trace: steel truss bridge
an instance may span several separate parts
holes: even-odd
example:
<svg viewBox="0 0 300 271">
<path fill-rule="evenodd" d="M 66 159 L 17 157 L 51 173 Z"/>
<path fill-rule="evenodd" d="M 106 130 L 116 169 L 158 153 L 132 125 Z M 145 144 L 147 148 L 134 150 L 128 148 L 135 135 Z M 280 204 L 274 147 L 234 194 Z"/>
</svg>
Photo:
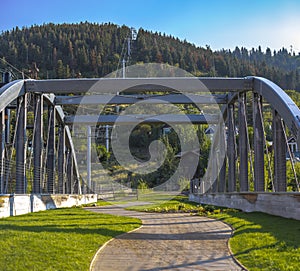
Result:
<svg viewBox="0 0 300 271">
<path fill-rule="evenodd" d="M 216 152 L 218 147 L 225 149 L 225 158 L 221 165 L 214 161 L 208 166 L 212 168 L 219 167 L 218 175 L 207 181 L 203 192 L 210 193 L 245 192 L 249 191 L 262 192 L 287 192 L 287 133 L 294 136 L 300 145 L 300 110 L 287 94 L 279 87 L 267 79 L 256 77 L 234 78 L 203 78 L 175 77 L 173 78 L 118 78 L 82 79 L 40 80 L 17 80 L 3 85 L 0 90 L 0 194 L 12 193 L 21 194 L 29 193 L 72 194 L 84 193 L 88 190 L 87 183 L 80 177 L 74 144 L 72 138 L 72 128 L 74 124 L 86 125 L 94 123 L 105 124 L 114 124 L 117 117 L 119 124 L 133 123 L 138 118 L 150 123 L 156 122 L 206 124 L 215 124 L 220 128 L 217 132 L 222 140 L 220 144 L 211 147 Z M 142 100 L 147 103 L 196 104 L 201 106 L 216 104 L 220 106 L 222 114 L 191 114 L 185 118 L 181 115 L 166 114 L 158 117 L 146 115 L 78 115 L 66 114 L 66 108 L 71 105 L 87 104 L 108 105 L 134 104 Z M 268 104 L 271 118 L 273 141 L 273 151 L 267 148 L 264 125 L 264 108 Z M 253 129 L 253 138 L 250 145 L 248 129 L 250 125 Z M 296 178 L 294 191 L 299 191 L 299 184 Z M 271 186 L 267 184 L 265 176 L 269 176 Z M 140 90 L 148 91 L 148 94 L 138 94 Z M 269 171 L 265 172 L 265 163 L 269 165 Z M 150 95 L 156 92 L 162 95 Z M 222 117 L 224 122 L 219 122 Z"/>
</svg>

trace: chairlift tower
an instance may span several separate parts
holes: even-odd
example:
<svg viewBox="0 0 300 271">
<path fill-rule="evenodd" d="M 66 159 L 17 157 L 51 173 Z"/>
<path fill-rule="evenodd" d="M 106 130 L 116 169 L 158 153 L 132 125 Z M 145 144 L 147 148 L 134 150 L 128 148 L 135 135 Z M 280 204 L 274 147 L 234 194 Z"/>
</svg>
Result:
<svg viewBox="0 0 300 271">
<path fill-rule="evenodd" d="M 137 32 L 135 28 L 131 27 L 130 32 L 130 33 L 126 38 L 124 42 L 123 47 L 124 49 L 124 47 L 127 42 L 127 51 L 126 53 L 123 49 L 122 51 L 122 78 L 126 78 L 126 62 L 129 63 L 130 58 L 131 54 L 131 43 L 137 39 Z M 125 59 L 126 57 L 126 60 Z"/>
</svg>

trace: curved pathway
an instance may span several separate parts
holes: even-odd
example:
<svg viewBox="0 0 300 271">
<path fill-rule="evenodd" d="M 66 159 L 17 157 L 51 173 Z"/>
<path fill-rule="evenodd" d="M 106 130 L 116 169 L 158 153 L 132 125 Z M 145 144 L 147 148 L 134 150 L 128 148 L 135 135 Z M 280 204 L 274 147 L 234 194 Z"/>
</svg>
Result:
<svg viewBox="0 0 300 271">
<path fill-rule="evenodd" d="M 227 243 L 232 233 L 231 227 L 217 220 L 199 216 L 192 216 L 188 214 L 174 213 L 170 214 L 150 213 L 127 211 L 119 206 L 112 205 L 112 206 L 86 208 L 92 211 L 96 212 L 135 217 L 142 220 L 143 226 L 136 230 L 129 233 L 123 234 L 113 239 L 101 248 L 97 253 L 91 265 L 91 270 L 98 271 L 134 271 L 183 270 L 245 270 L 235 262 L 229 251 Z"/>
</svg>

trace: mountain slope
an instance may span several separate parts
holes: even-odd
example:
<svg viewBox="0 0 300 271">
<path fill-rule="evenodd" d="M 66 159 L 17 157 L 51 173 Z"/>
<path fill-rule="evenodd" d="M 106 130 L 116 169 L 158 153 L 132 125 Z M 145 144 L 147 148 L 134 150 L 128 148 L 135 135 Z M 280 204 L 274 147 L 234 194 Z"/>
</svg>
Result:
<svg viewBox="0 0 300 271">
<path fill-rule="evenodd" d="M 130 34 L 130 28 L 109 23 L 105 24 L 94 24 L 86 22 L 77 24 L 47 24 L 3 32 L 0 36 L 0 56 L 29 75 L 35 62 L 39 70 L 38 78 L 61 78 L 76 77 L 79 73 L 84 77 L 102 77 L 115 70 L 119 67 L 122 59 L 121 53 L 125 51 L 127 43 L 126 39 Z M 212 52 L 209 46 L 202 48 L 174 37 L 139 29 L 137 39 L 131 42 L 131 64 L 139 62 L 151 62 L 166 63 L 177 66 L 197 76 L 229 76 L 229 77 L 254 75 L 263 76 L 275 82 L 285 89 L 296 89 L 300 91 L 300 56 L 289 52 L 284 48 L 278 52 L 268 49 L 263 53 L 261 48 L 249 50 L 237 47 L 234 51 L 226 50 Z"/>
</svg>

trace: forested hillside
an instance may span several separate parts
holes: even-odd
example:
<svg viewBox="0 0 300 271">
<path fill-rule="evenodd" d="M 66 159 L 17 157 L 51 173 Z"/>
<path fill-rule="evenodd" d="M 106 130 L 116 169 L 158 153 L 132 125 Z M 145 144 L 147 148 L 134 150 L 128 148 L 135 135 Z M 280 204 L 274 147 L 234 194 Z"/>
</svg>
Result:
<svg viewBox="0 0 300 271">
<path fill-rule="evenodd" d="M 82 77 L 102 77 L 119 68 L 121 54 L 124 42 L 130 33 L 130 28 L 126 26 L 118 26 L 110 23 L 106 24 L 93 24 L 87 22 L 76 24 L 47 24 L 20 29 L 16 28 L 11 31 L 7 31 L 0 34 L 0 56 L 29 76 L 34 62 L 39 70 L 38 77 L 42 79 L 47 78 L 65 78 L 74 77 L 80 73 Z M 277 83 L 283 88 L 300 90 L 300 56 L 284 48 L 278 51 L 272 51 L 268 48 L 265 52 L 260 48 L 249 50 L 245 48 L 237 48 L 233 51 L 228 50 L 212 51 L 208 45 L 204 47 L 197 47 L 192 44 L 174 37 L 139 29 L 137 39 L 132 44 L 131 64 L 142 62 L 146 63 L 151 62 L 166 63 L 177 66 L 197 76 L 230 76 L 228 77 L 255 75 L 265 77 Z"/>
</svg>

